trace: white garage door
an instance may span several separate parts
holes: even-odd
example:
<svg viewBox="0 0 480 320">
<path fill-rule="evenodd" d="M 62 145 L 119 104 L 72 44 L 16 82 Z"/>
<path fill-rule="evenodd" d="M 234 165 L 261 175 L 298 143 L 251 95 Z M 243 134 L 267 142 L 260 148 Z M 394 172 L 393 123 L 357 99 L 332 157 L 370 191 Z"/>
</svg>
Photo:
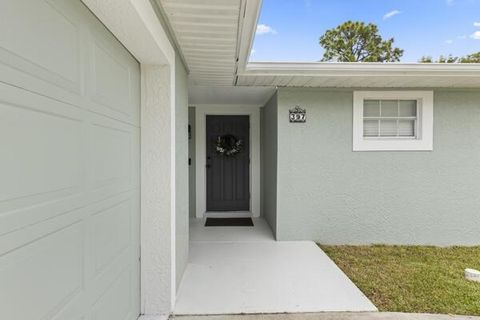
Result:
<svg viewBox="0 0 480 320">
<path fill-rule="evenodd" d="M 119 320 L 136 319 L 139 313 L 139 130 L 140 79 L 138 63 L 84 6 L 79 0 L 0 0 L 0 319 L 19 320 L 51 319 L 86 320 Z"/>
</svg>

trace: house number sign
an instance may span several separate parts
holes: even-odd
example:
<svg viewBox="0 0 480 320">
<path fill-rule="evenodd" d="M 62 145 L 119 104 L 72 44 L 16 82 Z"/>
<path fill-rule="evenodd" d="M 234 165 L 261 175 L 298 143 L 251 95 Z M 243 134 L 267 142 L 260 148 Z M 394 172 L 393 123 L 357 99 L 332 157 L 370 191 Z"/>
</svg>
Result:
<svg viewBox="0 0 480 320">
<path fill-rule="evenodd" d="M 290 123 L 305 123 L 306 121 L 306 109 L 303 109 L 298 106 L 295 106 L 295 108 L 289 110 L 289 117 Z"/>
</svg>

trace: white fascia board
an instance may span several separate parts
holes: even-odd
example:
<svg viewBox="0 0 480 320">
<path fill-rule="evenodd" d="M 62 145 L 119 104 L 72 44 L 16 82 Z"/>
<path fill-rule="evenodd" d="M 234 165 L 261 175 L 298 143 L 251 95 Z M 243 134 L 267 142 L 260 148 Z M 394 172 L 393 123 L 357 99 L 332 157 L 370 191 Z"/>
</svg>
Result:
<svg viewBox="0 0 480 320">
<path fill-rule="evenodd" d="M 426 64 L 418 63 L 341 63 L 319 62 L 256 62 L 247 64 L 243 72 L 239 72 L 239 75 L 246 76 L 330 76 L 336 77 L 341 76 L 351 77 L 356 76 L 390 76 L 394 77 L 411 76 L 421 76 L 442 77 L 463 76 L 480 77 L 480 64 L 446 64 L 430 63 Z"/>
<path fill-rule="evenodd" d="M 262 0 L 243 0 L 242 5 L 241 15 L 239 18 L 239 32 L 237 40 L 237 51 L 238 63 L 237 70 L 242 72 L 245 68 L 248 62 L 255 37 L 256 31 L 257 26 L 260 14 L 262 5 Z"/>
</svg>

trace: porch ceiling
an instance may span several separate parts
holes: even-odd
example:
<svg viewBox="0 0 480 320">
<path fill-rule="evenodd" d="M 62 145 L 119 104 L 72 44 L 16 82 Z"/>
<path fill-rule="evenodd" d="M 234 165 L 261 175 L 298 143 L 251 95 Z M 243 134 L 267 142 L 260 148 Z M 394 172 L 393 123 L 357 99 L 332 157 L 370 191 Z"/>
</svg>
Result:
<svg viewBox="0 0 480 320">
<path fill-rule="evenodd" d="M 261 0 L 157 0 L 168 19 L 174 35 L 190 71 L 189 78 L 191 85 L 197 85 L 230 86 L 234 84 L 236 72 L 238 67 L 238 60 L 246 61 L 246 56 L 250 50 L 251 42 L 255 29 Z"/>
<path fill-rule="evenodd" d="M 259 86 L 250 86 L 252 87 L 244 86 L 243 87 L 237 86 L 229 86 L 231 87 L 223 86 L 219 87 L 213 86 L 191 86 L 189 89 L 189 103 L 191 106 L 206 105 L 216 105 L 253 106 L 262 107 L 271 98 L 275 91 L 275 87 Z"/>
</svg>

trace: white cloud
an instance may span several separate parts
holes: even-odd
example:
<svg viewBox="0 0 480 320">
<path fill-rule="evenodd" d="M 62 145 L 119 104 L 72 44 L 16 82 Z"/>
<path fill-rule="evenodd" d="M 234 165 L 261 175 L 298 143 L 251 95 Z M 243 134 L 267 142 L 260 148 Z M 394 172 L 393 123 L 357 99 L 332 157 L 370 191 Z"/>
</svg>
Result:
<svg viewBox="0 0 480 320">
<path fill-rule="evenodd" d="M 453 6 L 455 4 L 455 0 L 446 0 L 446 4 L 450 6 Z"/>
<path fill-rule="evenodd" d="M 257 26 L 256 33 L 257 35 L 272 34 L 277 34 L 277 31 L 272 28 L 271 26 L 264 24 L 260 24 Z"/>
<path fill-rule="evenodd" d="M 474 27 L 480 27 L 480 20 L 479 22 L 475 22 L 473 23 Z"/>
<path fill-rule="evenodd" d="M 453 44 L 454 41 L 450 39 L 448 40 L 446 40 L 445 43 L 448 44 Z"/>
<path fill-rule="evenodd" d="M 480 31 L 477 31 L 473 33 L 470 37 L 477 40 L 480 40 Z"/>
<path fill-rule="evenodd" d="M 394 11 L 391 11 L 387 13 L 383 16 L 383 20 L 386 20 L 391 18 L 397 15 L 401 14 L 401 11 L 397 10 L 392 10 Z"/>
</svg>

